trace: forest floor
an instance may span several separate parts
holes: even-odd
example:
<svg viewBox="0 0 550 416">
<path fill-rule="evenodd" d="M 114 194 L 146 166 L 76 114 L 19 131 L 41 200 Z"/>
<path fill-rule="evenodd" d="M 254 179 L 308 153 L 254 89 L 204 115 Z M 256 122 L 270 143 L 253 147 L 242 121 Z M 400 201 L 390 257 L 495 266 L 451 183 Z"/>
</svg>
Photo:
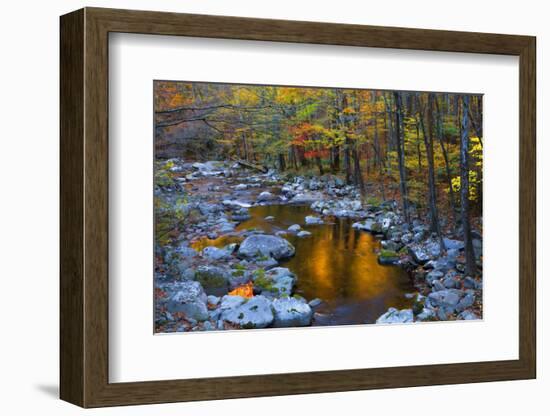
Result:
<svg viewBox="0 0 550 416">
<path fill-rule="evenodd" d="M 162 332 L 371 323 L 377 324 L 482 319 L 482 240 L 480 232 L 474 232 L 474 244 L 478 266 L 478 276 L 464 276 L 463 242 L 459 236 L 448 231 L 444 237 L 444 251 L 423 218 L 413 213 L 411 224 L 405 224 L 397 201 L 381 201 L 368 195 L 362 197 L 356 188 L 335 175 L 305 176 L 270 171 L 266 173 L 244 168 L 233 162 L 187 162 L 177 158 L 155 163 L 155 332 Z"/>
</svg>

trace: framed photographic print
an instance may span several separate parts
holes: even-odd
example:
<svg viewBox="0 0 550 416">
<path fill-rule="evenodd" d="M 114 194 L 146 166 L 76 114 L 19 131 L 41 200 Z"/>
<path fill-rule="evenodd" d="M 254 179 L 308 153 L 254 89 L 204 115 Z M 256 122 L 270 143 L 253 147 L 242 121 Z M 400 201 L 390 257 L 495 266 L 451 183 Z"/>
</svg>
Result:
<svg viewBox="0 0 550 416">
<path fill-rule="evenodd" d="M 61 17 L 61 398 L 84 407 L 94 407 L 535 378 L 536 372 L 535 295 L 535 37 L 90 8 L 86 8 Z"/>
</svg>

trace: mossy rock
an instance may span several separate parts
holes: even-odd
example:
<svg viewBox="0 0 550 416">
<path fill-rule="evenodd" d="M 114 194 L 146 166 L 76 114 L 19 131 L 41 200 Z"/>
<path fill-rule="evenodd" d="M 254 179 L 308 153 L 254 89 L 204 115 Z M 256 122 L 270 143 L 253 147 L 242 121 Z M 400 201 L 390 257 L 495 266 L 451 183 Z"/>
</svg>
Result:
<svg viewBox="0 0 550 416">
<path fill-rule="evenodd" d="M 389 250 L 381 250 L 378 256 L 378 262 L 383 265 L 392 265 L 396 264 L 399 260 L 399 255 L 395 251 Z"/>
<path fill-rule="evenodd" d="M 208 295 L 221 296 L 227 293 L 229 286 L 229 274 L 223 269 L 218 267 L 206 266 L 200 266 L 195 273 L 195 280 L 200 283 Z"/>
</svg>

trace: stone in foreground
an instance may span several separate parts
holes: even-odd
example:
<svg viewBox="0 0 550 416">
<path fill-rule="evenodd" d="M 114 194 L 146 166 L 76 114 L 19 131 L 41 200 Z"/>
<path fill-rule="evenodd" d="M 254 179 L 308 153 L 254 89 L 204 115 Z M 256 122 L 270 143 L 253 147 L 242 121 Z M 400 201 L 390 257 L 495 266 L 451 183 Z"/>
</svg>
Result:
<svg viewBox="0 0 550 416">
<path fill-rule="evenodd" d="M 236 307 L 224 309 L 222 312 L 221 319 L 240 328 L 247 329 L 264 328 L 272 324 L 274 318 L 271 306 L 271 302 L 266 297 L 259 295 L 260 296 L 255 296 L 249 300 L 236 306 Z"/>
<path fill-rule="evenodd" d="M 198 321 L 203 321 L 208 319 L 207 296 L 199 282 L 191 281 L 184 281 L 175 283 L 169 287 L 164 287 L 165 290 L 171 292 L 167 305 L 167 310 L 171 313 L 179 312 L 184 314 L 186 318 L 194 319 Z"/>
<path fill-rule="evenodd" d="M 290 297 L 283 298 L 280 298 L 273 301 L 274 321 L 274 327 L 291 327 L 306 326 L 310 325 L 313 313 L 311 307 L 303 300 Z"/>
<path fill-rule="evenodd" d="M 376 321 L 377 324 L 385 324 L 404 323 L 408 323 L 413 322 L 413 313 L 412 309 L 408 309 L 398 310 L 396 308 L 390 307 L 387 312 L 380 316 Z"/>
<path fill-rule="evenodd" d="M 241 244 L 238 251 L 238 256 L 247 259 L 251 259 L 262 256 L 265 257 L 272 257 L 277 260 L 290 257 L 295 254 L 295 250 L 294 246 L 284 239 L 280 237 L 271 235 L 253 235 L 246 238 Z"/>
</svg>

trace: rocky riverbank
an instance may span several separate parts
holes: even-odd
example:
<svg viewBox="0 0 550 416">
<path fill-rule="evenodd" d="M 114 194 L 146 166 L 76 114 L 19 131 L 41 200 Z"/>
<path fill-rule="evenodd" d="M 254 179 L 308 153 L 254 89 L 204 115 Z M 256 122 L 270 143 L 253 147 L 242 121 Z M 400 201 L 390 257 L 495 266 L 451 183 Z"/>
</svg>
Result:
<svg viewBox="0 0 550 416">
<path fill-rule="evenodd" d="M 415 219 L 410 230 L 405 224 L 395 201 L 377 201 L 373 198 L 362 199 L 357 189 L 333 175 L 309 178 L 301 176 L 281 175 L 273 171 L 262 173 L 243 168 L 236 164 L 225 162 L 187 163 L 178 159 L 157 162 L 155 166 L 156 257 L 155 268 L 155 328 L 157 332 L 176 332 L 223 329 L 308 326 L 315 323 L 316 309 L 323 299 L 305 299 L 294 293 L 299 277 L 279 263 L 297 254 L 295 248 L 285 237 L 310 238 L 310 232 L 302 227 L 327 222 L 336 217 L 354 218 L 356 229 L 376 235 L 381 241 L 379 263 L 403 267 L 409 271 L 418 293 L 406 294 L 414 299 L 412 308 L 400 310 L 392 308 L 378 318 L 377 323 L 398 323 L 432 320 L 478 319 L 481 315 L 482 282 L 474 276 L 463 276 L 463 245 L 455 235 L 445 236 L 445 253 L 420 219 Z M 250 218 L 249 207 L 272 204 L 309 204 L 318 215 L 306 216 L 302 222 L 271 234 L 259 229 L 242 229 L 238 225 Z M 481 255 L 481 239 L 479 235 L 475 242 L 479 260 Z"/>
</svg>

